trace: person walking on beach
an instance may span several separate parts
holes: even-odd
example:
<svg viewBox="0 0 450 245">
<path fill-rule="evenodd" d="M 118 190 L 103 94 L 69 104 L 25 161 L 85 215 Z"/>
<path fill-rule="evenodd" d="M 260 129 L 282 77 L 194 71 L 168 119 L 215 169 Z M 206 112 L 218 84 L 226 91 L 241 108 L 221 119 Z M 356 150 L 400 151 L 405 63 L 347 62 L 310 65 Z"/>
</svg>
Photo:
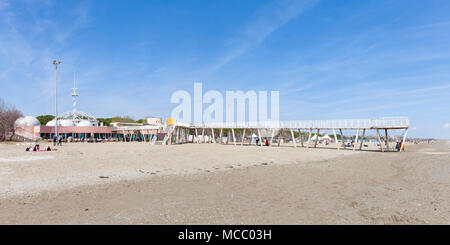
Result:
<svg viewBox="0 0 450 245">
<path fill-rule="evenodd" d="M 53 145 L 56 146 L 57 142 L 57 138 L 56 134 L 53 138 Z"/>
<path fill-rule="evenodd" d="M 62 146 L 62 137 L 60 137 L 62 136 L 58 137 L 58 144 L 56 145 Z"/>
</svg>

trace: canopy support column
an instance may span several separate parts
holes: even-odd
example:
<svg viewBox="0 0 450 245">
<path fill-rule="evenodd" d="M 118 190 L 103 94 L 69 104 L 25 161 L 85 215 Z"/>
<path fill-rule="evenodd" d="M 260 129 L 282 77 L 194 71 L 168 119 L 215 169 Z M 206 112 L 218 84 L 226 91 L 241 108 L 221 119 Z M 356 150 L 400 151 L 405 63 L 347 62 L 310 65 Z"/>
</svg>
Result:
<svg viewBox="0 0 450 245">
<path fill-rule="evenodd" d="M 292 129 L 290 129 L 292 139 L 294 146 L 294 148 L 297 148 L 296 141 L 294 135 L 294 133 Z"/>
<path fill-rule="evenodd" d="M 241 146 L 243 146 L 245 137 L 245 133 L 246 129 L 245 127 L 243 130 L 241 142 Z"/>
<path fill-rule="evenodd" d="M 384 152 L 382 144 L 381 137 L 379 131 L 379 129 L 377 129 L 378 140 L 379 142 L 381 151 Z"/>
<path fill-rule="evenodd" d="M 340 130 L 341 138 L 344 150 L 345 148 L 346 150 L 346 145 L 344 141 L 344 135 L 342 129 L 338 129 Z"/>
<path fill-rule="evenodd" d="M 203 127 L 202 129 L 202 142 L 203 140 L 202 144 L 203 143 L 207 142 L 205 140 L 204 132 L 205 130 Z"/>
<path fill-rule="evenodd" d="M 317 129 L 316 137 L 314 145 L 314 148 L 316 148 L 318 143 L 318 140 L 320 129 Z"/>
<path fill-rule="evenodd" d="M 400 151 L 401 152 L 403 151 L 404 153 L 405 149 L 405 145 L 406 137 L 408 132 L 408 128 L 406 128 L 405 131 L 404 136 L 402 140 Z"/>
<path fill-rule="evenodd" d="M 274 138 L 275 129 L 272 129 L 271 138 L 270 143 L 270 147 L 272 147 L 273 138 Z"/>
<path fill-rule="evenodd" d="M 234 146 L 236 146 L 236 140 L 235 135 L 234 128 L 231 128 L 232 132 Z"/>
<path fill-rule="evenodd" d="M 385 137 L 386 151 L 389 151 L 389 142 L 388 129 L 385 129 Z"/>
<path fill-rule="evenodd" d="M 278 146 L 282 145 L 281 144 L 282 132 L 283 132 L 282 128 L 280 128 L 279 133 L 278 142 Z"/>
<path fill-rule="evenodd" d="M 338 151 L 340 150 L 340 146 L 337 138 L 336 131 L 333 127 L 333 132 L 335 141 L 336 147 Z M 341 137 L 342 139 L 342 134 Z"/>
<path fill-rule="evenodd" d="M 259 128 L 257 129 L 258 131 L 259 142 L 260 146 L 263 146 L 262 141 L 260 130 Z"/>
<path fill-rule="evenodd" d="M 299 135 L 301 143 L 301 147 L 304 147 L 304 144 L 302 134 L 301 129 L 298 129 L 299 133 Z"/>
<path fill-rule="evenodd" d="M 310 128 L 308 139 L 307 146 L 308 149 L 310 147 L 310 143 L 312 134 L 312 128 Z"/>
<path fill-rule="evenodd" d="M 362 149 L 363 144 L 365 136 L 366 129 L 363 129 L 363 134 L 361 140 L 360 146 L 359 147 L 359 151 L 363 150 Z"/>
<path fill-rule="evenodd" d="M 358 127 L 357 132 L 355 137 L 355 141 L 353 147 L 353 151 L 355 151 L 358 143 L 358 141 L 360 129 Z"/>
</svg>

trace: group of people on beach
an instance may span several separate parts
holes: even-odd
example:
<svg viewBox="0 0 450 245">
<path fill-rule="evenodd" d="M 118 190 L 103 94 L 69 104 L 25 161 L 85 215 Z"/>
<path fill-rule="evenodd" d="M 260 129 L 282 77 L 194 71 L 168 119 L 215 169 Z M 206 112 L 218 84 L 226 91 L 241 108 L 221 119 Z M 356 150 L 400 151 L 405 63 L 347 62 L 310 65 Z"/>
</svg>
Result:
<svg viewBox="0 0 450 245">
<path fill-rule="evenodd" d="M 396 150 L 399 151 L 402 149 L 405 150 L 405 147 L 402 143 L 402 141 L 397 141 L 396 146 Z"/>
<path fill-rule="evenodd" d="M 62 143 L 63 139 L 60 135 L 59 137 L 54 136 L 53 138 L 53 142 L 54 146 L 62 146 Z"/>
<path fill-rule="evenodd" d="M 264 143 L 265 146 L 269 146 L 269 142 L 267 138 Z M 256 138 L 255 143 L 256 141 L 256 146 L 259 146 L 259 138 Z"/>
<path fill-rule="evenodd" d="M 44 150 L 40 150 L 40 146 L 41 145 L 37 144 L 32 147 L 27 147 L 26 150 L 28 152 L 36 152 L 51 151 L 55 151 L 58 149 L 54 148 L 53 149 L 49 146 L 46 146 L 48 147 Z"/>
<path fill-rule="evenodd" d="M 62 146 L 62 137 L 58 137 L 57 139 L 56 135 L 53 139 L 53 142 L 54 148 L 52 149 L 49 144 L 45 150 L 41 150 L 39 144 L 35 144 L 32 148 L 31 146 L 27 147 L 25 151 L 30 152 L 41 152 L 50 151 L 54 151 L 58 150 L 54 147 L 57 146 Z"/>
</svg>

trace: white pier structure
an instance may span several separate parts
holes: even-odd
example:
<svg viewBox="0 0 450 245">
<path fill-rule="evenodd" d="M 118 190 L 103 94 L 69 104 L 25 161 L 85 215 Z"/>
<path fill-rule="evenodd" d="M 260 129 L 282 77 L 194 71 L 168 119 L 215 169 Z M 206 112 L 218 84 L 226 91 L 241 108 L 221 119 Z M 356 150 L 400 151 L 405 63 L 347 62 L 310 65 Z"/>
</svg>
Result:
<svg viewBox="0 0 450 245">
<path fill-rule="evenodd" d="M 336 131 L 339 131 L 343 144 L 344 140 L 343 130 L 356 130 L 356 135 L 354 140 L 353 151 L 362 149 L 364 138 L 369 130 L 376 131 L 381 152 L 389 151 L 389 137 L 388 130 L 404 130 L 402 141 L 402 146 L 404 145 L 410 124 L 408 118 L 404 117 L 391 118 L 367 119 L 333 120 L 305 120 L 295 121 L 241 122 L 209 123 L 191 123 L 175 122 L 174 125 L 168 127 L 166 140 L 162 144 L 197 143 L 223 143 L 223 132 L 227 132 L 226 143 L 232 142 L 235 145 L 243 145 L 245 139 L 249 137 L 246 133 L 257 133 L 256 137 L 259 138 L 259 145 L 263 146 L 262 138 L 270 139 L 270 147 L 276 138 L 279 147 L 284 131 L 290 131 L 290 138 L 293 142 L 293 146 L 297 147 L 298 139 L 295 138 L 294 132 L 298 132 L 300 140 L 301 147 L 309 148 L 312 141 L 314 141 L 313 148 L 317 147 L 318 140 L 318 136 L 321 130 L 332 130 L 337 150 L 341 150 L 341 145 L 338 140 Z M 308 137 L 306 145 L 301 133 L 308 133 Z M 189 140 L 189 131 L 193 131 L 194 135 L 193 140 Z M 236 131 L 242 132 L 240 135 L 236 135 Z M 240 136 L 240 142 L 237 141 L 237 136 Z M 315 138 L 311 136 L 315 130 Z M 204 140 L 206 135 L 208 135 L 208 140 Z M 383 148 L 383 140 L 386 148 Z M 404 152 L 404 146 L 400 149 Z M 381 136 L 384 130 L 384 137 Z M 342 148 L 346 148 L 345 143 Z"/>
</svg>

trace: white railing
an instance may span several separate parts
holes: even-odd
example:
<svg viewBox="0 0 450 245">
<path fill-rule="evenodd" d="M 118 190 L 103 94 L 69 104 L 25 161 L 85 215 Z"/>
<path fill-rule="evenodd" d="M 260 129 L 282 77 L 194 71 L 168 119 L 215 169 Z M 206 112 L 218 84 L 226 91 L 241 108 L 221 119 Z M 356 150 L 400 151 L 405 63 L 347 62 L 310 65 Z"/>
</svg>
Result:
<svg viewBox="0 0 450 245">
<path fill-rule="evenodd" d="M 286 121 L 277 121 L 255 122 L 234 122 L 212 123 L 194 123 L 190 124 L 176 121 L 175 126 L 181 127 L 200 128 L 264 128 L 277 129 L 281 128 L 288 129 L 307 129 L 311 128 L 316 129 L 365 129 L 388 128 L 392 129 L 395 128 L 409 128 L 409 119 L 405 117 L 399 118 L 390 118 L 368 119 L 355 119 L 333 120 L 308 120 Z"/>
</svg>

